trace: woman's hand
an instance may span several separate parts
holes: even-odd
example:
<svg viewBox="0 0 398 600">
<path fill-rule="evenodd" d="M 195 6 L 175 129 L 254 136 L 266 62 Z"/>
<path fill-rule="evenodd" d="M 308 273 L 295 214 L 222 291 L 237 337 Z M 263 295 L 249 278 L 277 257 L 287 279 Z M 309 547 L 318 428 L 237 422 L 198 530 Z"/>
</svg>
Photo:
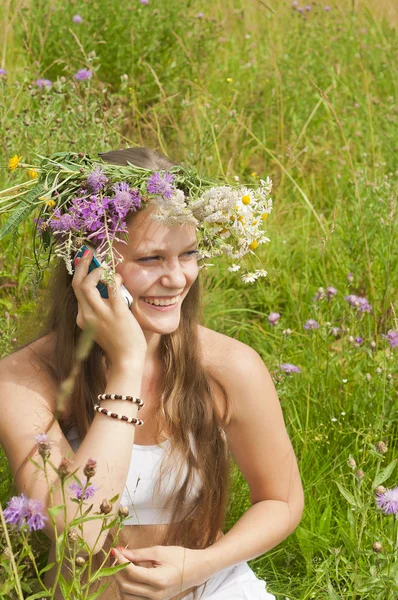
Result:
<svg viewBox="0 0 398 600">
<path fill-rule="evenodd" d="M 121 600 L 143 600 L 147 599 L 164 600 L 169 600 L 191 587 L 201 585 L 211 576 L 204 558 L 204 550 L 197 550 L 189 549 L 179 546 L 156 546 L 152 547 L 133 550 L 122 548 L 114 549 L 115 553 L 116 564 L 131 563 L 130 565 L 116 574 L 115 579 L 120 590 Z M 135 563 L 147 562 L 151 563 L 153 568 L 143 567 Z"/>
<path fill-rule="evenodd" d="M 132 312 L 127 306 L 119 291 L 123 279 L 119 273 L 115 275 L 116 286 L 108 288 L 109 299 L 103 299 L 96 287 L 103 273 L 103 269 L 99 267 L 87 273 L 92 257 L 91 251 L 78 260 L 76 264 L 72 282 L 72 286 L 78 302 L 78 312 L 76 322 L 81 329 L 92 327 L 94 331 L 94 340 L 105 352 L 112 365 L 124 362 L 144 359 L 147 347 L 147 343 L 142 329 Z"/>
</svg>

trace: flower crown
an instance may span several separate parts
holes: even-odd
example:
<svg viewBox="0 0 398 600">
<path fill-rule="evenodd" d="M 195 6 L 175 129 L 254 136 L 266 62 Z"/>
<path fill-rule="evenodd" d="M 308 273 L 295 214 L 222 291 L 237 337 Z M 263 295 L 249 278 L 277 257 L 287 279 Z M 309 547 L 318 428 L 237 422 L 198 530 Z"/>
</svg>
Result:
<svg viewBox="0 0 398 600">
<path fill-rule="evenodd" d="M 226 254 L 233 261 L 227 270 L 233 272 L 240 270 L 239 262 L 246 253 L 254 254 L 258 245 L 269 241 L 262 228 L 272 209 L 271 189 L 272 183 L 269 176 L 253 189 L 237 184 L 217 186 L 217 181 L 202 176 L 193 168 L 176 165 L 166 170 L 153 170 L 139 167 L 130 163 L 126 166 L 113 165 L 83 153 L 62 152 L 46 157 L 36 154 L 42 160 L 38 167 L 21 163 L 22 157 L 14 156 L 9 161 L 9 169 L 13 171 L 18 167 L 27 168 L 31 180 L 0 192 L 14 192 L 11 196 L 0 198 L 0 213 L 12 213 L 0 232 L 0 240 L 13 231 L 37 209 L 40 213 L 34 220 L 34 254 L 37 267 L 43 269 L 38 260 L 42 250 L 52 252 L 65 261 L 68 272 L 72 275 L 72 264 L 75 255 L 83 243 L 90 243 L 96 247 L 96 253 L 105 269 L 104 280 L 112 283 L 116 265 L 124 259 L 112 245 L 114 240 L 127 244 L 128 234 L 126 219 L 128 213 L 153 206 L 152 218 L 168 225 L 187 224 L 195 225 L 198 239 L 198 261 Z M 259 269 L 252 273 L 246 273 L 241 276 L 243 282 L 252 282 L 268 274 L 265 270 Z M 206 268 L 215 265 L 204 263 L 198 268 Z M 21 193 L 23 187 L 29 188 Z"/>
</svg>

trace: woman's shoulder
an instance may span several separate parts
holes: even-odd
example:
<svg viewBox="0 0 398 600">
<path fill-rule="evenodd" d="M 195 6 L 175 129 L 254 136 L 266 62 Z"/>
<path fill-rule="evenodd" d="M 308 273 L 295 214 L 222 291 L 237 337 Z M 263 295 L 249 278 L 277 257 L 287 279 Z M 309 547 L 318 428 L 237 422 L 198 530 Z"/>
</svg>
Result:
<svg viewBox="0 0 398 600">
<path fill-rule="evenodd" d="M 236 339 L 198 324 L 198 333 L 204 360 L 212 365 L 229 366 L 231 365 L 231 359 L 236 357 L 237 359 L 242 353 L 249 354 L 255 352 L 250 346 Z"/>
</svg>

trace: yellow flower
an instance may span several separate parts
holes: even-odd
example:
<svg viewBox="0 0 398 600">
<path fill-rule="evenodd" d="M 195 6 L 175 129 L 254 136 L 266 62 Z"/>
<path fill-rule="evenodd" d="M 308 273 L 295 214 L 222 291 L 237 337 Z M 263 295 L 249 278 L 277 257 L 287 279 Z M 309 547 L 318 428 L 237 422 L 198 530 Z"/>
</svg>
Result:
<svg viewBox="0 0 398 600">
<path fill-rule="evenodd" d="M 235 215 L 231 215 L 230 218 L 231 221 L 235 221 L 236 220 L 236 216 Z"/>
<path fill-rule="evenodd" d="M 232 78 L 228 77 L 230 78 L 227 78 L 227 82 L 230 83 L 233 81 Z"/>
<path fill-rule="evenodd" d="M 30 178 L 34 179 L 38 177 L 38 172 L 34 169 L 28 169 L 27 173 Z"/>
<path fill-rule="evenodd" d="M 252 177 L 256 177 L 257 175 L 257 174 L 254 170 L 251 174 Z"/>
<path fill-rule="evenodd" d="M 39 196 L 39 200 L 43 201 L 47 206 L 53 206 L 57 203 L 52 199 L 49 199 L 44 196 L 40 197 Z"/>
<path fill-rule="evenodd" d="M 239 220 L 242 224 L 246 223 L 246 221 L 243 215 L 241 215 L 238 218 L 238 222 Z"/>
<path fill-rule="evenodd" d="M 250 245 L 250 249 L 255 250 L 257 248 L 258 244 L 257 240 L 254 240 Z"/>
<path fill-rule="evenodd" d="M 18 166 L 23 157 L 22 156 L 18 157 L 18 156 L 16 153 L 9 161 L 8 166 L 11 172 L 13 172 Z"/>
<path fill-rule="evenodd" d="M 258 219 L 254 220 L 253 219 L 252 224 L 253 226 L 257 224 L 258 223 Z"/>
<path fill-rule="evenodd" d="M 250 195 L 244 195 L 242 198 L 242 203 L 246 205 L 250 204 L 251 198 L 250 200 Z"/>
<path fill-rule="evenodd" d="M 268 217 L 268 213 L 263 213 L 261 218 L 262 220 L 266 220 Z"/>
</svg>

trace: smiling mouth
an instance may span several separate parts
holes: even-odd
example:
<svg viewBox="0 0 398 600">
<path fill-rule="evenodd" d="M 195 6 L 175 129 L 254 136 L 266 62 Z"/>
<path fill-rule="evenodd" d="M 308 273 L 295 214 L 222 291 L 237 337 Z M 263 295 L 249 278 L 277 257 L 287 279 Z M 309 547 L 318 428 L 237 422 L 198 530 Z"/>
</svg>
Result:
<svg viewBox="0 0 398 600">
<path fill-rule="evenodd" d="M 179 296 L 172 297 L 167 299 L 146 297 L 140 297 L 141 300 L 146 303 L 153 306 L 165 307 L 168 306 L 173 306 L 179 302 L 181 295 L 177 295 Z"/>
</svg>

